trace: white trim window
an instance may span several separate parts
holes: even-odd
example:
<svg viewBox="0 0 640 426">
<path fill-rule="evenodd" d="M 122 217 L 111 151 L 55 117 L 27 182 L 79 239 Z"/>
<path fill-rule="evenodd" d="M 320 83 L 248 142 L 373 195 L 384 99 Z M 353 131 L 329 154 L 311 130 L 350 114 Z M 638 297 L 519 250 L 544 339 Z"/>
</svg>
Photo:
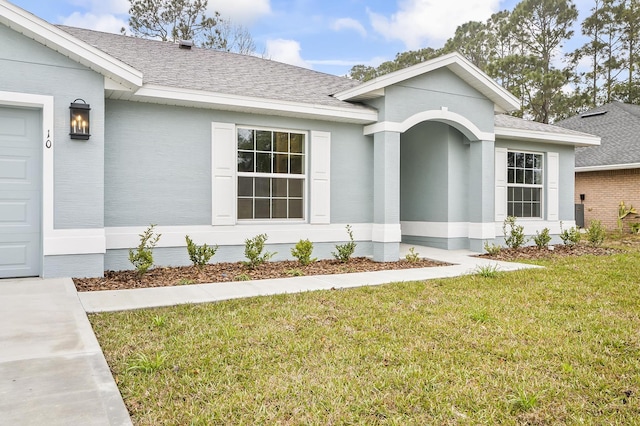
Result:
<svg viewBox="0 0 640 426">
<path fill-rule="evenodd" d="M 507 215 L 523 218 L 542 218 L 543 214 L 543 189 L 544 185 L 543 166 L 543 154 L 539 153 L 515 151 L 507 151 Z"/>
<path fill-rule="evenodd" d="M 303 132 L 242 127 L 237 127 L 237 220 L 305 220 L 306 154 L 307 133 Z"/>
</svg>

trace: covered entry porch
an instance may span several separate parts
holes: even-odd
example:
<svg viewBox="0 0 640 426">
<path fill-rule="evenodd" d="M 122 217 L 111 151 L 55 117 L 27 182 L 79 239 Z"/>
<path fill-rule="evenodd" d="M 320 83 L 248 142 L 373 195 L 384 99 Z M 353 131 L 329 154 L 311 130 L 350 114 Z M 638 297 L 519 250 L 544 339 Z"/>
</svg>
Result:
<svg viewBox="0 0 640 426">
<path fill-rule="evenodd" d="M 419 113 L 396 125 L 372 125 L 365 129 L 373 134 L 374 146 L 374 259 L 378 261 L 390 261 L 399 259 L 399 242 L 445 249 L 467 249 L 481 253 L 485 242 L 495 238 L 494 194 L 495 190 L 494 171 L 494 137 L 492 133 L 483 132 L 465 117 L 443 108 Z"/>
</svg>

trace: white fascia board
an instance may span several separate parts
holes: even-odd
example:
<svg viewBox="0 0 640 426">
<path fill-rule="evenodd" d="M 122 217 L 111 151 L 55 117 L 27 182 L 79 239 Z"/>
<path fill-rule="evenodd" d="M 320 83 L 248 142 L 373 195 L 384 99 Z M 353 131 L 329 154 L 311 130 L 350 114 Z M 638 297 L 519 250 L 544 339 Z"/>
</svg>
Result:
<svg viewBox="0 0 640 426">
<path fill-rule="evenodd" d="M 609 171 L 631 169 L 636 169 L 640 168 L 640 163 L 629 163 L 625 164 L 601 165 L 595 166 L 591 166 L 575 167 L 575 173 L 583 172 L 604 171 Z"/>
<path fill-rule="evenodd" d="M 573 135 L 561 133 L 553 133 L 502 127 L 495 127 L 494 131 L 497 138 L 540 142 L 579 146 L 595 146 L 600 145 L 601 138 L 596 136 L 591 136 Z"/>
<path fill-rule="evenodd" d="M 359 98 L 363 99 L 375 97 L 371 94 L 384 94 L 380 91 L 387 87 L 424 74 L 443 67 L 447 67 L 458 76 L 477 90 L 484 94 L 495 103 L 497 111 L 506 112 L 519 109 L 521 104 L 518 99 L 476 67 L 459 53 L 454 52 L 395 72 L 381 76 L 355 87 L 339 92 L 334 95 L 337 99 L 348 100 Z"/>
<path fill-rule="evenodd" d="M 361 124 L 367 124 L 377 121 L 378 115 L 376 110 L 344 108 L 313 104 L 308 104 L 279 100 L 265 99 L 243 96 L 155 85 L 145 85 L 135 92 L 133 98 L 146 98 L 157 103 L 173 104 L 177 101 L 203 107 L 207 106 L 222 109 L 226 106 L 251 110 L 262 113 L 276 113 L 280 115 L 295 115 L 318 119 L 339 119 L 339 121 Z"/>
<path fill-rule="evenodd" d="M 28 12 L 3 0 L 0 0 L 0 23 L 4 24 L 14 30 L 105 76 L 131 89 L 142 86 L 143 76 L 141 72 L 126 64 L 110 56 L 96 48 L 82 41 Z"/>
</svg>

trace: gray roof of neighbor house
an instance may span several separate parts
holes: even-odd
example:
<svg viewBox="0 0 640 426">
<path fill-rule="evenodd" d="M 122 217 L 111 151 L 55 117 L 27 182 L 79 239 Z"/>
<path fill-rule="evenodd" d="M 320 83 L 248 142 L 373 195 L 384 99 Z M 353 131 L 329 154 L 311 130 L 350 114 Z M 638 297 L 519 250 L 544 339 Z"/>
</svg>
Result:
<svg viewBox="0 0 640 426">
<path fill-rule="evenodd" d="M 544 133 L 561 134 L 576 136 L 593 136 L 590 134 L 585 132 L 566 129 L 567 128 L 562 128 L 555 125 L 546 124 L 528 120 L 503 114 L 495 115 L 495 127 L 503 127 L 515 129 L 525 130 Z"/>
<path fill-rule="evenodd" d="M 626 164 L 640 163 L 640 106 L 618 102 L 612 102 L 554 124 L 557 126 L 589 133 L 601 136 L 601 146 L 575 148 L 576 167 L 608 166 Z"/>
<path fill-rule="evenodd" d="M 335 93 L 362 84 L 357 81 L 257 57 L 194 47 L 190 49 L 180 49 L 177 44 L 120 35 L 66 26 L 57 26 L 62 30 L 117 59 L 142 72 L 144 83 L 193 90 L 266 99 L 315 104 L 335 107 L 372 110 L 361 104 L 341 101 L 330 95 Z"/>
</svg>

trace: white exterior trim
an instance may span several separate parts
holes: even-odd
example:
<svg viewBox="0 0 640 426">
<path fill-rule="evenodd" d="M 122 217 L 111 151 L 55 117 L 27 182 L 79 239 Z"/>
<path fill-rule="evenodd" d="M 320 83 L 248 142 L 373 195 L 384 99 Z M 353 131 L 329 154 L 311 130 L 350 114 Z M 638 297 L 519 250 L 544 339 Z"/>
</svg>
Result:
<svg viewBox="0 0 640 426">
<path fill-rule="evenodd" d="M 582 172 L 605 171 L 621 170 L 630 169 L 636 169 L 640 168 L 640 163 L 629 163 L 625 164 L 601 165 L 595 166 L 591 166 L 575 167 L 575 172 L 578 173 Z"/>
<path fill-rule="evenodd" d="M 416 236 L 438 238 L 468 238 L 469 234 L 469 222 L 436 222 L 414 221 L 401 221 L 401 225 L 402 235 Z"/>
<path fill-rule="evenodd" d="M 82 41 L 28 12 L 3 0 L 0 0 L 0 23 L 50 48 L 75 61 L 80 63 L 130 89 L 142 86 L 143 77 L 141 72 L 126 64 L 110 56 L 98 49 Z"/>
<path fill-rule="evenodd" d="M 194 107 L 221 109 L 280 115 L 287 112 L 287 116 L 294 116 L 321 119 L 332 119 L 336 121 L 364 124 L 377 121 L 378 113 L 374 110 L 346 108 L 314 104 L 307 104 L 281 100 L 265 99 L 228 94 L 216 93 L 198 90 L 184 89 L 158 85 L 145 85 L 134 93 L 131 100 L 173 105 L 196 106 Z"/>
<path fill-rule="evenodd" d="M 66 255 L 89 254 L 103 254 L 106 250 L 106 245 L 105 230 L 101 228 L 93 229 L 59 229 L 52 232 L 44 239 L 44 243 L 47 248 L 45 255 Z"/>
<path fill-rule="evenodd" d="M 595 146 L 600 145 L 601 138 L 596 136 L 591 136 L 573 135 L 561 133 L 553 133 L 529 130 L 508 128 L 504 127 L 496 127 L 494 128 L 496 138 L 501 138 L 515 140 L 519 140 L 539 142 L 578 146 Z"/>
<path fill-rule="evenodd" d="M 350 89 L 345 90 L 334 95 L 339 100 L 358 100 L 381 96 L 381 89 L 430 72 L 443 67 L 447 67 L 467 83 L 494 102 L 494 108 L 499 112 L 506 112 L 516 110 L 521 106 L 518 99 L 476 67 L 459 53 L 455 52 L 392 73 L 381 76 Z"/>
<path fill-rule="evenodd" d="M 489 239 L 493 239 L 496 237 L 494 223 L 446 222 L 401 221 L 402 235 L 449 239 L 456 238 Z"/>
<path fill-rule="evenodd" d="M 446 239 L 459 238 L 484 239 L 493 239 L 503 236 L 503 221 L 483 223 L 457 222 L 434 222 L 412 221 L 401 221 L 402 235 L 435 238 L 442 238 Z M 540 231 L 545 228 L 549 228 L 551 234 L 560 234 L 560 221 L 548 221 L 536 219 L 523 219 L 518 219 L 518 224 L 524 226 L 524 231 L 526 235 L 535 235 L 536 231 Z M 575 226 L 575 221 L 563 221 L 563 229 L 568 229 Z"/>
<path fill-rule="evenodd" d="M 372 224 L 372 235 L 371 237 L 372 241 L 377 242 L 389 243 L 390 242 L 401 242 L 401 224 Z"/>
<path fill-rule="evenodd" d="M 469 227 L 468 238 L 473 239 L 480 239 L 485 240 L 490 239 L 494 239 L 496 236 L 495 228 L 493 223 L 469 223 Z"/>
<path fill-rule="evenodd" d="M 464 133 L 466 137 L 473 136 L 472 140 L 494 141 L 495 137 L 494 133 L 481 131 L 475 124 L 465 117 L 459 114 L 449 111 L 445 108 L 437 110 L 424 111 L 413 115 L 402 122 L 396 122 L 386 121 L 369 125 L 364 127 L 364 135 L 369 135 L 380 132 L 386 131 L 403 133 L 418 124 L 427 121 L 440 121 L 451 125 Z"/>
<path fill-rule="evenodd" d="M 331 208 L 331 132 L 319 131 L 310 131 L 310 147 L 304 152 L 309 152 L 311 165 L 310 172 L 306 174 L 309 181 L 308 187 L 310 194 L 305 192 L 304 202 L 309 214 L 307 215 L 310 224 L 330 224 Z M 306 154 L 306 160 L 310 160 Z"/>
<path fill-rule="evenodd" d="M 293 224 L 289 223 L 277 224 L 263 224 L 242 224 L 231 226 L 157 226 L 154 232 L 162 234 L 157 247 L 186 247 L 185 235 L 189 235 L 196 244 L 218 245 L 222 246 L 233 245 L 244 245 L 246 239 L 262 233 L 268 233 L 268 244 L 296 244 L 300 238 L 306 238 L 315 243 L 347 241 L 346 224 Z M 139 243 L 139 235 L 145 231 L 146 227 L 105 227 L 107 249 L 125 249 L 136 247 Z M 355 241 L 372 241 L 373 224 L 369 223 L 351 224 Z"/>
</svg>

